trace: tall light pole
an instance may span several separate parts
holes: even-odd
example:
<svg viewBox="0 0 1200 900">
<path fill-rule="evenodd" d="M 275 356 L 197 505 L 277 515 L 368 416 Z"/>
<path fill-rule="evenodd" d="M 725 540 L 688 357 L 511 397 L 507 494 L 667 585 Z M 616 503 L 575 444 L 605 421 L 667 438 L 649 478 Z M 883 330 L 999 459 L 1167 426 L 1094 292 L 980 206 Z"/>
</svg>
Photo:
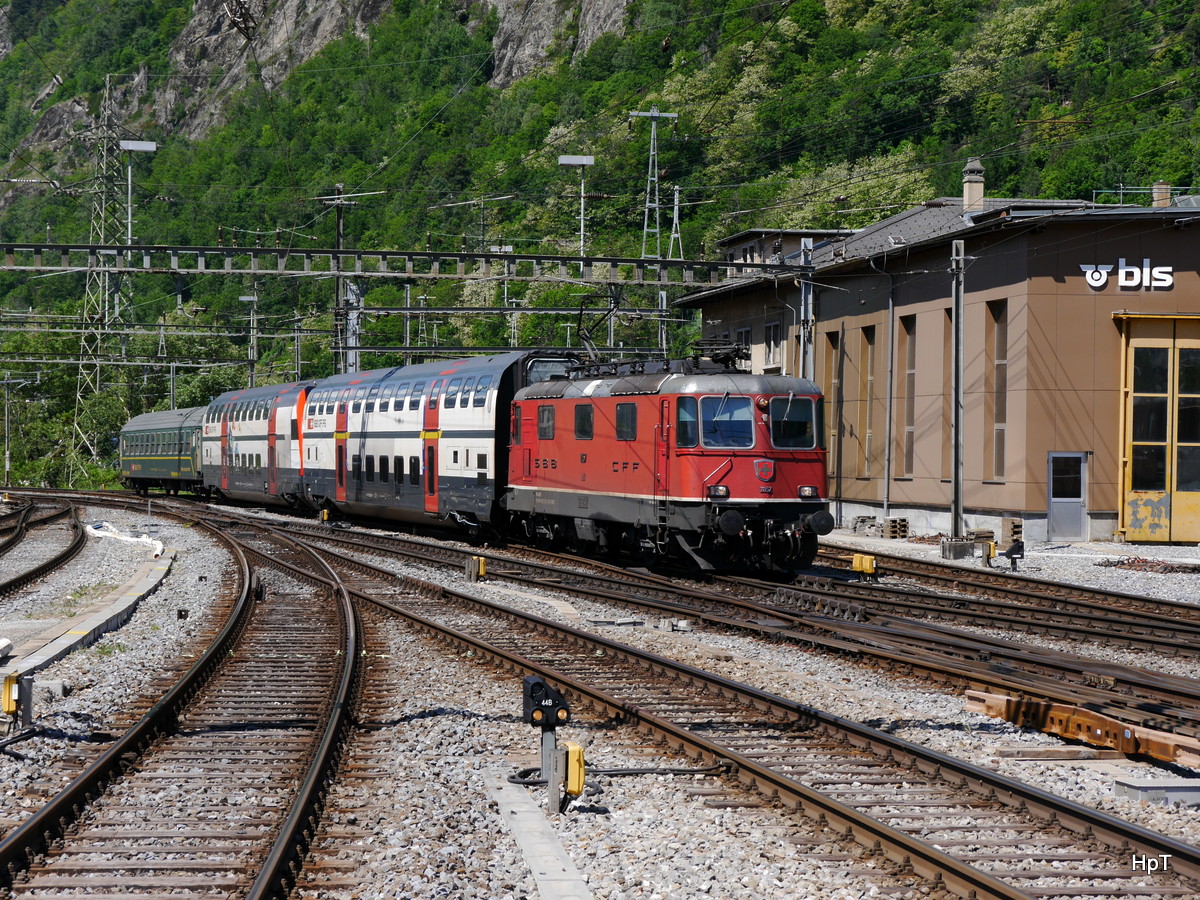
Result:
<svg viewBox="0 0 1200 900">
<path fill-rule="evenodd" d="M 559 165 L 566 166 L 578 166 L 580 175 L 579 254 L 582 258 L 585 253 L 585 175 L 586 167 L 594 164 L 594 156 L 588 155 L 559 155 L 558 160 Z"/>
<path fill-rule="evenodd" d="M 132 213 L 133 209 L 132 196 L 132 165 L 133 153 L 138 152 L 154 153 L 157 149 L 156 143 L 151 141 L 138 141 L 120 140 L 119 145 L 121 150 L 126 151 L 127 157 L 127 193 L 126 216 L 127 221 L 126 238 L 126 246 L 132 245 Z"/>
<path fill-rule="evenodd" d="M 10 442 L 9 437 L 10 432 L 9 413 L 10 389 L 15 386 L 19 387 L 30 383 L 24 380 L 13 379 L 10 373 L 6 372 L 2 383 L 4 387 L 4 433 L 4 486 L 11 486 Z"/>
</svg>

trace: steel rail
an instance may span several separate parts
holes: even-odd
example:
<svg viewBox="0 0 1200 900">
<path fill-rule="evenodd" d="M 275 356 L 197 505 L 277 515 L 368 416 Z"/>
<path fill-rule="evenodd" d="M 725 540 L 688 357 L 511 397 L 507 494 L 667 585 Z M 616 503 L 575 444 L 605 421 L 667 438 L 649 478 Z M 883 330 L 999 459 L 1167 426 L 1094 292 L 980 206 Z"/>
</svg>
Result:
<svg viewBox="0 0 1200 900">
<path fill-rule="evenodd" d="M 953 591 L 976 590 L 1002 596 L 1007 595 L 1045 603 L 1061 611 L 1063 603 L 1089 608 L 1110 608 L 1116 603 L 1160 617 L 1200 620 L 1200 605 L 1097 589 L 1065 582 L 1060 582 L 994 569 L 974 569 L 881 552 L 871 551 L 865 555 L 876 557 L 876 574 L 931 581 L 943 585 L 957 585 Z M 826 543 L 819 556 L 823 563 L 843 570 L 851 568 L 853 554 L 864 552 L 850 547 Z"/>
<path fill-rule="evenodd" d="M 488 575 L 534 587 L 553 586 L 597 602 L 618 604 L 691 618 L 709 625 L 875 659 L 880 663 L 923 672 L 939 681 L 1086 709 L 1130 725 L 1180 735 L 1184 742 L 1200 737 L 1200 726 L 1193 708 L 1172 706 L 1180 701 L 1200 703 L 1200 684 L 1188 679 L 1169 679 L 1160 683 L 1134 668 L 1097 662 L 1098 670 L 1087 669 L 1088 660 L 1017 643 L 965 634 L 925 623 L 886 616 L 874 622 L 855 622 L 856 608 L 836 602 L 798 616 L 793 610 L 707 593 L 698 594 L 703 601 L 731 608 L 747 618 L 725 615 L 681 602 L 638 596 L 627 586 L 594 587 L 586 583 L 590 576 L 556 567 L 549 567 L 562 580 L 551 582 L 538 564 L 507 560 L 507 568 L 492 566 Z M 392 577 L 389 569 L 330 550 L 324 552 L 343 564 L 379 577 Z M 319 543 L 353 544 L 354 536 L 316 528 L 312 538 Z M 1175 763 L 1179 747 L 1166 741 L 1151 744 L 1148 754 Z M 652 583 L 648 589 L 678 596 L 681 592 L 677 586 Z M 479 554 L 439 546 L 440 555 L 463 557 Z M 428 564 L 430 555 L 403 549 L 401 555 Z M 1117 689 L 1122 683 L 1138 690 L 1137 696 Z M 379 535 L 367 535 L 371 546 L 378 546 Z M 1073 683 L 1063 679 L 1067 674 L 1075 677 Z"/>
<path fill-rule="evenodd" d="M 0 584 L 0 597 L 19 589 L 72 560 L 86 545 L 87 537 L 80 520 L 77 508 L 72 503 L 58 518 L 70 515 L 70 525 L 74 535 L 69 545 L 51 558 L 21 574 Z"/>
<path fill-rule="evenodd" d="M 909 762 L 924 773 L 937 772 L 970 789 L 995 795 L 1003 802 L 1032 809 L 1074 831 L 1095 836 L 1118 850 L 1136 849 L 1151 855 L 1171 854 L 1175 872 L 1200 878 L 1200 849 L 1191 846 L 990 771 L 887 734 L 698 669 L 536 616 L 489 602 L 471 594 L 401 575 L 392 575 L 398 583 L 419 596 L 462 603 L 513 620 L 525 628 L 561 636 L 588 649 L 627 658 L 652 671 L 684 679 L 761 709 L 801 719 L 849 737 L 852 742 Z M 573 695 L 606 713 L 643 729 L 659 732 L 673 745 L 701 758 L 729 763 L 738 778 L 830 822 L 855 832 L 855 839 L 867 846 L 882 845 L 891 858 L 910 864 L 925 876 L 938 879 L 964 896 L 1016 898 L 1028 895 L 802 784 L 625 701 L 542 664 L 436 622 L 389 601 L 352 589 L 356 596 L 399 615 L 434 634 L 517 671 L 545 676 Z"/>
<path fill-rule="evenodd" d="M 337 597 L 346 631 L 342 670 L 331 703 L 331 711 L 291 810 L 256 879 L 246 895 L 249 900 L 286 896 L 291 888 L 316 829 L 324 802 L 325 789 L 334 772 L 351 726 L 352 697 L 359 677 L 359 646 L 363 644 L 361 626 L 346 586 L 320 555 L 298 544 L 326 573 Z M 275 536 L 291 542 L 286 536 Z M 271 561 L 275 566 L 283 561 Z"/>
<path fill-rule="evenodd" d="M 248 562 L 239 549 L 227 543 L 234 555 L 241 586 L 238 597 L 227 621 L 212 643 L 167 692 L 127 732 L 35 814 L 0 842 L 0 883 L 9 888 L 19 873 L 33 865 L 37 855 L 44 853 L 51 843 L 62 836 L 86 806 L 163 732 L 171 727 L 181 709 L 194 698 L 226 656 L 248 621 L 252 588 Z M 219 531 L 211 529 L 215 537 L 223 539 Z"/>
</svg>

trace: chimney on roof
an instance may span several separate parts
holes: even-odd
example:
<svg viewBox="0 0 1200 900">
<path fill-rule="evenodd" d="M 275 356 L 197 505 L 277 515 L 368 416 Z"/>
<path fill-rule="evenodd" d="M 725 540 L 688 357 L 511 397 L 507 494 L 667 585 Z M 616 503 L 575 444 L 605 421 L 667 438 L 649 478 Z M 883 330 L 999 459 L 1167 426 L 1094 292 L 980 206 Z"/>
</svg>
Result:
<svg viewBox="0 0 1200 900">
<path fill-rule="evenodd" d="M 1152 205 L 1155 207 L 1167 207 L 1171 205 L 1171 184 L 1161 180 L 1154 183 L 1152 187 Z"/>
<path fill-rule="evenodd" d="M 984 207 L 983 201 L 984 195 L 984 169 L 978 157 L 971 157 L 963 170 L 963 213 L 981 211 Z"/>
</svg>

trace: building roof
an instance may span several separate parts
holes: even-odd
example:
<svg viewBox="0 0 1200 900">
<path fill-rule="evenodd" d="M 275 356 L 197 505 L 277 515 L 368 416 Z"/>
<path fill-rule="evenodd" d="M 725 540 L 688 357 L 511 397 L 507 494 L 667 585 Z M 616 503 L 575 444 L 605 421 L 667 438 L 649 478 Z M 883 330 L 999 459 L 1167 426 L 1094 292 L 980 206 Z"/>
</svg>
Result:
<svg viewBox="0 0 1200 900">
<path fill-rule="evenodd" d="M 1000 225 L 1025 223 L 1050 217 L 1059 220 L 1127 218 L 1175 219 L 1181 226 L 1198 217 L 1189 214 L 1196 206 L 1196 198 L 1180 197 L 1170 206 L 1146 206 L 1127 204 L 1101 204 L 1085 201 L 1000 198 L 982 198 L 983 208 L 964 215 L 962 197 L 941 197 L 909 209 L 862 229 L 815 244 L 812 254 L 812 266 L 817 272 L 856 267 L 871 259 L 909 252 L 919 247 L 935 246 L 964 235 L 994 228 Z M 691 292 L 675 301 L 674 305 L 684 308 L 701 306 L 707 301 L 776 282 L 780 278 L 796 278 L 801 253 L 788 254 L 779 275 L 766 274 L 728 279 L 720 285 Z"/>
</svg>

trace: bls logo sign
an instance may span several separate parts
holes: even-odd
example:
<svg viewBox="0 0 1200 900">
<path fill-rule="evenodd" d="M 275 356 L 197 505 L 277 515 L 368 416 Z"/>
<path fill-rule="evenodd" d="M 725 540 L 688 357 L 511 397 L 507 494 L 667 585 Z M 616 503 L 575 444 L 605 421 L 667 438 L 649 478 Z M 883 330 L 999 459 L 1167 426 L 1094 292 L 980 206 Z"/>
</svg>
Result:
<svg viewBox="0 0 1200 900">
<path fill-rule="evenodd" d="M 1173 287 L 1173 269 L 1169 266 L 1151 267 L 1149 259 L 1143 259 L 1141 267 L 1126 264 L 1126 260 L 1121 258 L 1117 267 L 1117 284 L 1120 289 L 1149 289 Z M 1113 265 L 1087 265 L 1081 264 L 1080 268 L 1084 272 L 1086 284 L 1095 291 L 1103 290 L 1107 285 Z"/>
</svg>

